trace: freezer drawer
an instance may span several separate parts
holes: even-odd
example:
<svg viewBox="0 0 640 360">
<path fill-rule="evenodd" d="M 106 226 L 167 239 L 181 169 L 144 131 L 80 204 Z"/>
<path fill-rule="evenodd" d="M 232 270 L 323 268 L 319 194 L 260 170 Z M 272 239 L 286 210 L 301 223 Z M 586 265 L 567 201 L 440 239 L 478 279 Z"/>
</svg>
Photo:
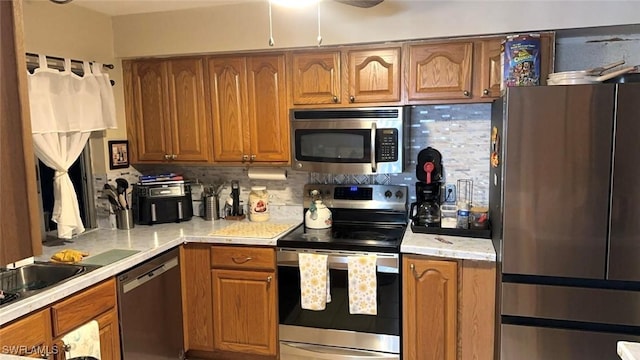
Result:
<svg viewBox="0 0 640 360">
<path fill-rule="evenodd" d="M 584 360 L 619 360 L 616 350 L 617 341 L 640 341 L 640 336 L 634 336 L 621 334 L 561 329 L 553 328 L 503 324 L 501 328 L 501 339 L 500 360 L 547 360 L 551 359 Z"/>
<path fill-rule="evenodd" d="M 640 291 L 590 288 L 573 286 L 565 286 L 513 283 L 502 283 L 501 315 L 574 321 L 631 326 L 640 327 Z"/>
</svg>

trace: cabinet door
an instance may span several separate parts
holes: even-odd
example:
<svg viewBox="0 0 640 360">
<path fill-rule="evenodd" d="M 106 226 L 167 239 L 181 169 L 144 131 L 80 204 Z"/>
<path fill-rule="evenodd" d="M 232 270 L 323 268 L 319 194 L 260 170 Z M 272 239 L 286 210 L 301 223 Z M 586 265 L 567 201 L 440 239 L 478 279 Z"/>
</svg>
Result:
<svg viewBox="0 0 640 360">
<path fill-rule="evenodd" d="M 293 105 L 322 104 L 327 104 L 340 103 L 341 90 L 340 77 L 340 51 L 319 51 L 321 52 L 295 53 L 291 55 L 292 78 L 291 85 L 293 101 Z"/>
<path fill-rule="evenodd" d="M 457 306 L 457 263 L 453 261 L 446 261 L 423 259 L 418 257 L 406 256 L 403 261 L 403 360 L 456 360 Z"/>
<path fill-rule="evenodd" d="M 208 144 L 209 140 L 208 132 L 209 122 L 205 106 L 204 73 L 204 60 L 200 58 L 188 59 L 172 60 L 168 62 L 168 81 L 170 112 L 169 116 L 172 148 L 171 155 L 173 161 L 198 161 L 205 162 L 209 160 L 211 151 Z"/>
<path fill-rule="evenodd" d="M 212 274 L 213 310 L 214 332 L 214 344 L 216 350 L 270 356 L 276 355 L 277 341 L 276 294 L 276 280 L 274 272 L 228 270 L 213 269 Z"/>
<path fill-rule="evenodd" d="M 150 161 L 154 162 L 166 160 L 165 155 L 170 155 L 171 151 L 170 140 L 167 136 L 168 130 L 168 117 L 169 111 L 166 87 L 166 62 L 150 60 L 136 61 L 131 64 L 131 95 L 124 98 L 132 97 L 127 105 L 130 119 L 128 125 L 131 129 L 129 136 L 135 149 L 132 153 L 132 162 L 138 162 Z"/>
<path fill-rule="evenodd" d="M 6 354 L 39 358 L 44 354 L 50 354 L 53 350 L 51 344 L 52 344 L 51 321 L 49 308 L 39 311 L 5 326 L 0 329 L 0 354 Z M 52 358 L 49 355 L 48 359 Z"/>
<path fill-rule="evenodd" d="M 409 79 L 408 100 L 449 99 L 468 99 L 471 95 L 472 61 L 473 42 L 455 42 L 453 43 L 435 43 L 409 46 Z"/>
<path fill-rule="evenodd" d="M 0 66 L 0 134 L 0 162 L 3 166 L 0 170 L 0 208 L 0 215 L 3 219 L 0 225 L 0 264 L 4 265 L 42 253 L 41 224 L 42 215 L 39 209 L 32 139 L 26 76 L 22 26 L 22 1 L 0 1 L 0 42 L 2 49 L 2 66 Z"/>
<path fill-rule="evenodd" d="M 349 102 L 354 103 L 379 102 L 398 102 L 400 99 L 400 47 L 395 48 L 362 50 L 353 50 L 347 52 L 348 65 L 348 80 Z"/>
<path fill-rule="evenodd" d="M 260 162 L 289 162 L 289 123 L 286 98 L 285 63 L 283 54 L 273 56 L 256 56 L 247 58 L 249 120 L 250 138 L 250 160 Z"/>
<path fill-rule="evenodd" d="M 203 244 L 188 244 L 180 248 L 181 279 L 182 287 L 183 324 L 184 334 L 184 345 L 186 351 L 192 350 L 213 351 L 213 327 L 211 274 L 209 245 Z"/>
<path fill-rule="evenodd" d="M 476 66 L 473 67 L 476 72 L 478 81 L 474 85 L 474 95 L 484 98 L 496 98 L 500 96 L 501 76 L 501 61 L 500 50 L 502 38 L 484 40 L 478 43 Z"/>
<path fill-rule="evenodd" d="M 217 162 L 231 161 L 236 162 L 248 160 L 248 140 L 250 135 L 248 127 L 246 90 L 247 86 L 246 63 L 246 57 L 210 57 L 208 62 L 213 129 L 214 159 Z"/>
<path fill-rule="evenodd" d="M 96 320 L 98 321 L 100 334 L 100 342 L 101 360 L 121 360 L 120 338 L 118 320 L 118 315 L 115 307 L 114 309 L 99 316 Z"/>
</svg>

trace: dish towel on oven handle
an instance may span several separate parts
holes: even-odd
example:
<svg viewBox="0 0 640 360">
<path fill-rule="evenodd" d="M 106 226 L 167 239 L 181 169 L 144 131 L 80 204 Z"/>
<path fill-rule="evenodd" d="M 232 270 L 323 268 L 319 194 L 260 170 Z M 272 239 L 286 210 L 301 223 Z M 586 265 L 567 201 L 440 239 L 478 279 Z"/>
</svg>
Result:
<svg viewBox="0 0 640 360">
<path fill-rule="evenodd" d="M 329 276 L 328 266 L 327 262 L 328 256 L 324 254 L 299 253 L 298 257 L 300 272 L 301 304 L 302 308 L 308 310 L 324 310 L 327 303 L 331 302 Z"/>
<path fill-rule="evenodd" d="M 362 256 L 352 256 L 348 258 L 348 282 L 349 304 L 349 310 L 350 314 L 354 314 L 377 315 L 377 292 L 376 261 L 377 259 L 375 255 L 364 255 Z"/>
</svg>

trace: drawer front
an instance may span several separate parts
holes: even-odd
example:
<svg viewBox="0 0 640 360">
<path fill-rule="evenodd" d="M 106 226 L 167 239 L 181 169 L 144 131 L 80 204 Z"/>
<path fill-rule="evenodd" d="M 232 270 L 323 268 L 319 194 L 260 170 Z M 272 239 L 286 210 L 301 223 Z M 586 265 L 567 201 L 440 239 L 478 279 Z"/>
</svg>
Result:
<svg viewBox="0 0 640 360">
<path fill-rule="evenodd" d="M 41 354 L 51 351 L 50 345 L 51 337 L 50 331 L 51 323 L 49 309 L 44 309 L 12 323 L 0 329 L 0 353 L 22 356 L 34 357 L 39 358 Z"/>
<path fill-rule="evenodd" d="M 52 306 L 53 332 L 54 337 L 62 335 L 97 317 L 99 315 L 115 307 L 116 305 L 116 289 L 115 280 L 111 279 L 60 302 Z"/>
<path fill-rule="evenodd" d="M 271 270 L 275 270 L 275 248 L 265 248 L 234 246 L 211 246 L 211 266 L 214 268 L 241 269 Z"/>
</svg>

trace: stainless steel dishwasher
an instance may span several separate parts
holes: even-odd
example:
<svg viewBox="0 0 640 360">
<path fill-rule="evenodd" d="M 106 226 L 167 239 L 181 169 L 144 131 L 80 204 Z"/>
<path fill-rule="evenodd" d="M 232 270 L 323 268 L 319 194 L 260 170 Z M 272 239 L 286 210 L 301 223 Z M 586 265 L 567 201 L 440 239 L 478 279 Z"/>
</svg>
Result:
<svg viewBox="0 0 640 360">
<path fill-rule="evenodd" d="M 118 300 L 122 354 L 123 360 L 145 360 L 184 359 L 180 270 L 179 251 L 175 249 L 162 254 L 143 263 L 117 276 L 118 290 Z"/>
</svg>

